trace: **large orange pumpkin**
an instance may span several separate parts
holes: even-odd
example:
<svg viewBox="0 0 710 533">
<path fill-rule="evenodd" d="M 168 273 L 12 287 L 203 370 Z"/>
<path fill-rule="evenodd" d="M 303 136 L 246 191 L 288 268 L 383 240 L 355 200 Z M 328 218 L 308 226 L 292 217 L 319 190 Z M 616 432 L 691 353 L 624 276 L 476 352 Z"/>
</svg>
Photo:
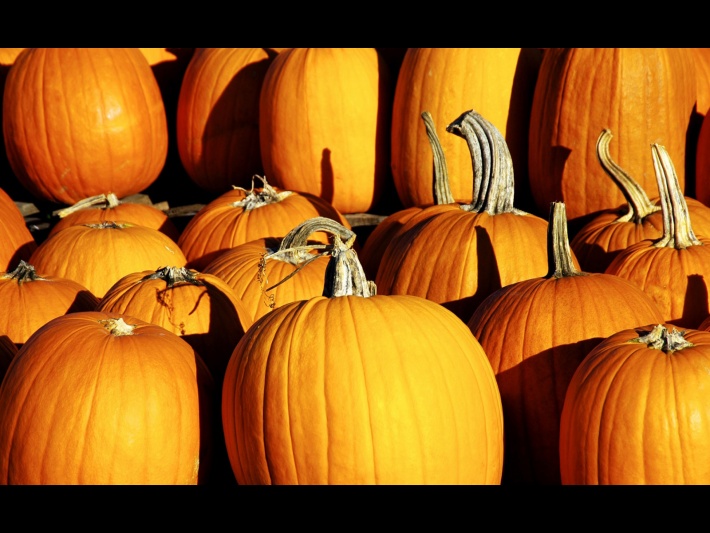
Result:
<svg viewBox="0 0 710 533">
<path fill-rule="evenodd" d="M 273 50 L 261 48 L 203 48 L 195 50 L 181 83 L 177 111 L 177 145 L 181 161 L 188 175 L 196 185 L 211 192 L 220 194 L 229 190 L 235 185 L 247 187 L 253 174 L 263 174 L 259 140 L 259 97 L 266 71 L 276 55 Z"/>
<path fill-rule="evenodd" d="M 37 331 L 13 358 L 0 388 L 0 484 L 66 485 L 195 484 L 203 479 L 210 461 L 211 394 L 214 383 L 208 369 L 187 342 L 161 327 L 123 315 L 95 312 L 79 312 L 55 318 Z"/>
<path fill-rule="evenodd" d="M 137 48 L 29 48 L 20 53 L 6 79 L 3 103 L 3 132 L 8 159 L 14 172 L 22 184 L 36 197 L 52 202 L 72 204 L 84 198 L 113 191 L 119 198 L 141 192 L 156 180 L 166 161 L 168 142 L 166 113 L 158 84 L 146 58 Z"/>
<path fill-rule="evenodd" d="M 344 243 L 340 238 L 346 228 L 321 217 L 317 230 L 332 228 L 333 244 L 325 252 L 331 255 L 323 296 L 286 304 L 257 320 L 238 344 L 228 366 L 223 385 L 222 410 L 226 443 L 234 473 L 239 484 L 499 484 L 503 465 L 503 424 L 500 395 L 489 363 L 476 338 L 456 316 L 439 305 L 420 297 L 376 295 L 354 253 L 351 239 Z"/>
<path fill-rule="evenodd" d="M 390 131 L 393 82 L 387 65 L 374 48 L 290 48 L 279 53 L 267 71 L 261 90 L 259 110 L 259 125 L 261 156 L 266 176 L 277 188 L 309 192 L 327 201 L 344 214 L 370 211 L 383 194 L 386 181 L 390 179 Z"/>
<path fill-rule="evenodd" d="M 641 327 L 622 330 L 608 337 L 594 348 L 579 365 L 568 387 L 561 416 L 559 449 L 562 484 L 570 485 L 710 485 L 710 399 L 708 393 L 710 386 L 710 332 L 691 329 L 679 329 L 668 323 L 652 323 Z"/>
<path fill-rule="evenodd" d="M 445 136 L 445 127 L 455 119 L 463 109 L 475 109 L 497 127 L 508 145 L 516 172 L 515 191 L 522 209 L 530 211 L 534 205 L 530 200 L 527 170 L 528 132 L 533 94 L 543 51 L 535 48 L 409 48 L 402 61 L 397 80 L 393 106 L 391 136 L 391 164 L 394 182 L 399 197 L 404 207 L 429 205 L 434 201 L 431 186 L 432 155 L 428 140 L 419 125 L 420 115 L 425 110 L 430 112 L 438 128 L 451 173 L 451 189 L 455 200 L 462 203 L 471 202 L 473 186 L 470 170 L 470 156 L 465 146 L 450 136 Z"/>
<path fill-rule="evenodd" d="M 696 68 L 692 51 L 681 48 L 550 48 L 545 51 L 539 71 L 531 110 L 528 164 L 531 188 L 538 209 L 546 209 L 552 201 L 563 201 L 566 205 L 572 236 L 586 221 L 585 217 L 598 211 L 617 207 L 625 201 L 619 188 L 610 186 L 596 158 L 595 149 L 598 133 L 607 127 L 626 142 L 611 147 L 612 156 L 622 168 L 633 169 L 643 190 L 654 190 L 655 185 L 653 165 L 646 149 L 650 144 L 663 141 L 674 161 L 685 161 L 687 132 L 696 101 Z M 681 166 L 678 177 L 683 192 L 685 183 L 685 174 Z"/>
</svg>

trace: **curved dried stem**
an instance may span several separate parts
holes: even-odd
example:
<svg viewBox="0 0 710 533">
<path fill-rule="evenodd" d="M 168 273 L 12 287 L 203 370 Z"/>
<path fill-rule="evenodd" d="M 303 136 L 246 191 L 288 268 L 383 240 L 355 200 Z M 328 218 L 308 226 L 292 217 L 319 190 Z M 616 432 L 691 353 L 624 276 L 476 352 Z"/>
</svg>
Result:
<svg viewBox="0 0 710 533">
<path fill-rule="evenodd" d="M 596 148 L 598 159 L 604 171 L 614 182 L 621 191 L 627 201 L 628 209 L 627 213 L 617 218 L 615 222 L 627 222 L 631 221 L 637 224 L 643 223 L 643 219 L 653 213 L 660 211 L 661 207 L 653 203 L 641 186 L 612 159 L 609 150 L 609 145 L 613 136 L 609 128 L 602 130 L 597 142 Z"/>
</svg>

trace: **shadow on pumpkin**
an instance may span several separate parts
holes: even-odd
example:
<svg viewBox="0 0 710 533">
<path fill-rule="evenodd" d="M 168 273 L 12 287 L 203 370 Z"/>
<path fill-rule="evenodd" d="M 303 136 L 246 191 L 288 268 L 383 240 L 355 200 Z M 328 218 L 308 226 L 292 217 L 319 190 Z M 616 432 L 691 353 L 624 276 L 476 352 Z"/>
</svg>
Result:
<svg viewBox="0 0 710 533">
<path fill-rule="evenodd" d="M 681 318 L 667 321 L 668 323 L 679 327 L 692 328 L 698 328 L 700 324 L 710 313 L 708 309 L 708 291 L 706 283 L 703 276 L 698 274 L 687 275 L 688 281 L 684 299 L 683 312 Z"/>
<path fill-rule="evenodd" d="M 461 320 L 467 323 L 477 308 L 485 298 L 502 287 L 499 269 L 499 265 L 489 233 L 483 226 L 474 226 L 476 250 L 477 266 L 475 274 L 477 278 L 476 284 L 477 288 L 474 294 L 442 303 L 444 307 L 456 314 Z M 460 278 L 465 279 L 470 273 L 462 272 Z M 465 257 L 457 260 L 463 262 Z M 465 236 L 462 241 L 469 238 Z"/>
<path fill-rule="evenodd" d="M 596 337 L 573 343 L 554 347 L 524 358 L 512 367 L 495 375 L 502 399 L 504 424 L 504 456 L 502 485 L 561 485 L 559 461 L 559 425 L 566 392 L 575 370 L 586 356 L 604 338 Z"/>
</svg>

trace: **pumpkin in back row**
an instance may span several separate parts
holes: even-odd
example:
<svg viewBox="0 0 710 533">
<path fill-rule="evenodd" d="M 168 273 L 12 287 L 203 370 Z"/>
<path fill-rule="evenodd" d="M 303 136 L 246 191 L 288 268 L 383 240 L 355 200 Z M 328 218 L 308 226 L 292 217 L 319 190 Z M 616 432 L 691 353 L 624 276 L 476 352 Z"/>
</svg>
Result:
<svg viewBox="0 0 710 533">
<path fill-rule="evenodd" d="M 6 78 L 3 103 L 3 132 L 8 159 L 14 173 L 23 186 L 36 198 L 71 205 L 85 198 L 112 191 L 120 198 L 141 192 L 156 180 L 166 161 L 168 144 L 167 118 L 159 86 L 148 61 L 138 48 L 27 48 L 18 55 Z"/>
</svg>

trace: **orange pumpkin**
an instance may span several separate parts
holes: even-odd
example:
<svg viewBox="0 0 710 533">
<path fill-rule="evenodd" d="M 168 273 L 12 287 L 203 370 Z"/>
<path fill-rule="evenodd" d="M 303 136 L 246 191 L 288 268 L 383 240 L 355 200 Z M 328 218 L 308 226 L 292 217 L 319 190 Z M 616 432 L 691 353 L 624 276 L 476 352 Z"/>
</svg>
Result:
<svg viewBox="0 0 710 533">
<path fill-rule="evenodd" d="M 444 136 L 445 126 L 458 116 L 462 109 L 475 109 L 497 127 L 508 145 L 516 172 L 515 191 L 523 210 L 530 210 L 535 204 L 531 203 L 527 172 L 528 132 L 533 94 L 543 51 L 532 48 L 409 48 L 402 61 L 397 80 L 393 106 L 391 136 L 391 164 L 394 183 L 399 197 L 405 208 L 432 204 L 434 200 L 431 188 L 432 155 L 428 140 L 418 124 L 422 110 L 430 112 L 436 124 L 440 124 L 438 131 L 451 172 L 450 186 L 455 200 L 461 203 L 472 202 L 473 184 L 470 175 L 470 155 L 463 145 L 451 136 Z"/>
<path fill-rule="evenodd" d="M 663 218 L 663 233 L 660 238 L 643 240 L 626 248 L 618 254 L 605 271 L 630 281 L 639 287 L 653 298 L 662 313 L 664 321 L 681 327 L 696 328 L 708 314 L 710 299 L 707 281 L 710 276 L 710 236 L 696 235 L 691 224 L 688 207 L 681 191 L 674 165 L 665 147 L 653 143 L 652 152 L 661 197 Z"/>
<path fill-rule="evenodd" d="M 179 237 L 180 231 L 166 213 L 152 205 L 120 201 L 113 192 L 85 199 L 74 205 L 61 210 L 57 213 L 58 219 L 52 226 L 49 232 L 49 236 L 71 225 L 93 223 L 99 223 L 119 220 L 159 230 L 176 242 Z"/>
<path fill-rule="evenodd" d="M 68 313 L 83 311 L 93 311 L 98 303 L 98 299 L 85 287 L 73 280 L 51 276 L 44 276 L 37 272 L 33 265 L 21 260 L 14 270 L 0 273 L 0 298 L 6 311 L 0 315 L 0 332 L 4 333 L 11 341 L 19 346 L 25 343 L 34 332 L 52 319 Z"/>
<path fill-rule="evenodd" d="M 160 326 L 185 339 L 202 357 L 217 382 L 221 383 L 225 368 L 234 348 L 246 330 L 253 322 L 252 314 L 226 283 L 217 276 L 189 270 L 183 267 L 169 266 L 130 273 L 117 280 L 106 292 L 96 310 L 128 315 Z"/>
<path fill-rule="evenodd" d="M 680 48 L 550 48 L 545 51 L 539 71 L 532 104 L 529 143 L 529 173 L 531 188 L 538 209 L 546 209 L 552 201 L 563 201 L 566 206 L 572 236 L 587 221 L 590 214 L 621 205 L 625 201 L 621 191 L 609 184 L 597 162 L 595 147 L 598 133 L 606 127 L 628 141 L 612 147 L 612 156 L 622 168 L 634 169 L 643 190 L 651 190 L 655 187 L 653 165 L 647 151 L 649 145 L 663 139 L 673 160 L 685 161 L 687 132 L 696 101 L 696 68 L 691 50 Z M 685 185 L 684 169 L 680 169 L 678 177 L 682 192 Z"/>
<path fill-rule="evenodd" d="M 220 278 L 229 285 L 251 313 L 255 320 L 276 308 L 288 303 L 321 295 L 326 272 L 327 259 L 305 250 L 290 250 L 292 246 L 305 246 L 307 243 L 294 244 L 286 240 L 287 236 L 283 238 L 260 238 L 235 246 L 222 254 L 204 268 L 203 274 L 211 274 Z"/>
<path fill-rule="evenodd" d="M 331 256 L 322 296 L 282 305 L 255 322 L 237 346 L 227 368 L 223 386 L 222 409 L 226 443 L 232 467 L 239 484 L 499 484 L 502 470 L 503 423 L 500 397 L 491 368 L 476 338 L 456 316 L 434 302 L 414 296 L 375 295 L 372 283 L 367 281 L 352 247 L 353 238 L 343 242 L 340 237 L 348 234 L 344 227 L 323 217 L 303 224 L 305 232 L 330 229 L 334 241 L 324 252 Z"/>
<path fill-rule="evenodd" d="M 328 202 L 310 193 L 294 191 L 286 191 L 270 185 L 265 178 L 255 176 L 263 181 L 263 187 L 254 187 L 254 180 L 250 191 L 237 187 L 222 194 L 200 209 L 190 220 L 181 233 L 178 244 L 188 260 L 188 267 L 201 271 L 221 254 L 233 247 L 258 238 L 271 237 L 283 237 L 297 225 L 302 222 L 316 216 L 327 216 L 350 228 L 344 216 Z M 327 242 L 327 234 L 316 234 L 312 238 L 321 242 Z"/>
<path fill-rule="evenodd" d="M 266 177 L 277 187 L 288 190 L 306 191 L 325 200 L 344 214 L 369 212 L 382 196 L 386 182 L 389 178 L 390 131 L 393 82 L 388 67 L 374 48 L 290 48 L 279 53 L 270 66 L 263 81 L 259 107 L 259 128 L 261 155 Z"/>
<path fill-rule="evenodd" d="M 504 139 L 495 126 L 474 110 L 462 114 L 446 130 L 465 139 L 470 149 L 474 176 L 474 201 L 470 204 L 448 203 L 430 206 L 413 215 L 392 239 L 381 258 L 375 281 L 381 294 L 406 294 L 419 296 L 443 305 L 466 322 L 479 304 L 490 294 L 501 287 L 517 281 L 543 276 L 547 269 L 547 220 L 513 208 L 514 188 L 512 161 Z M 524 243 L 528 247 L 523 257 L 520 250 Z"/>
<path fill-rule="evenodd" d="M 4 190 L 0 188 L 0 271 L 12 269 L 21 260 L 28 260 L 37 247 L 37 243 L 29 229 L 21 212 L 10 196 Z"/>
<path fill-rule="evenodd" d="M 9 162 L 20 182 L 36 197 L 52 202 L 73 204 L 85 198 L 110 191 L 121 197 L 141 192 L 156 180 L 166 161 L 168 142 L 166 114 L 158 84 L 145 56 L 136 48 L 29 48 L 20 53 L 6 79 L 2 115 L 5 144 Z"/>
<path fill-rule="evenodd" d="M 568 387 L 561 416 L 559 450 L 562 483 L 568 485 L 705 485 L 710 484 L 710 413 L 707 395 L 710 388 L 710 332 L 691 329 L 677 329 L 671 324 L 655 322 L 642 327 L 621 330 L 602 341 L 581 362 Z"/>
<path fill-rule="evenodd" d="M 468 321 L 469 327 L 481 344 L 494 370 L 502 398 L 505 426 L 505 451 L 503 484 L 560 485 L 559 450 L 559 431 L 560 415 L 567 387 L 577 367 L 591 349 L 603 339 L 619 330 L 660 320 L 662 316 L 652 299 L 630 282 L 608 274 L 582 272 L 574 265 L 567 235 L 565 208 L 564 203 L 552 203 L 550 211 L 548 242 L 549 258 L 548 273 L 542 277 L 522 281 L 503 287 L 484 300 Z"/>
<path fill-rule="evenodd" d="M 266 71 L 276 55 L 274 51 L 262 48 L 196 48 L 182 80 L 177 108 L 177 145 L 181 161 L 188 175 L 197 186 L 214 193 L 225 193 L 234 185 L 246 187 L 254 174 L 263 174 L 259 140 L 259 97 Z"/>
<path fill-rule="evenodd" d="M 210 396 L 214 383 L 205 364 L 186 341 L 161 327 L 126 316 L 96 312 L 79 312 L 58 317 L 41 327 L 16 354 L 0 387 L 0 484 L 101 485 L 195 484 L 202 480 L 210 461 Z"/>
<path fill-rule="evenodd" d="M 108 221 L 100 223 L 72 225 L 56 233 L 40 244 L 30 258 L 29 262 L 40 272 L 45 275 L 71 279 L 84 286 L 100 299 L 112 285 L 125 275 L 144 270 L 154 270 L 166 265 L 185 266 L 187 260 L 177 244 L 164 234 L 157 230 L 143 226 L 120 222 Z"/>
<path fill-rule="evenodd" d="M 614 209 L 606 209 L 594 214 L 577 232 L 570 245 L 585 272 L 604 272 L 619 252 L 631 245 L 646 239 L 661 238 L 663 231 L 663 216 L 659 198 L 655 197 L 652 202 L 638 183 L 612 160 L 608 148 L 612 135 L 610 129 L 604 129 L 597 140 L 597 155 L 604 170 L 622 192 L 628 203 Z M 710 208 L 693 198 L 686 196 L 685 200 L 699 233 L 710 235 Z"/>
</svg>

